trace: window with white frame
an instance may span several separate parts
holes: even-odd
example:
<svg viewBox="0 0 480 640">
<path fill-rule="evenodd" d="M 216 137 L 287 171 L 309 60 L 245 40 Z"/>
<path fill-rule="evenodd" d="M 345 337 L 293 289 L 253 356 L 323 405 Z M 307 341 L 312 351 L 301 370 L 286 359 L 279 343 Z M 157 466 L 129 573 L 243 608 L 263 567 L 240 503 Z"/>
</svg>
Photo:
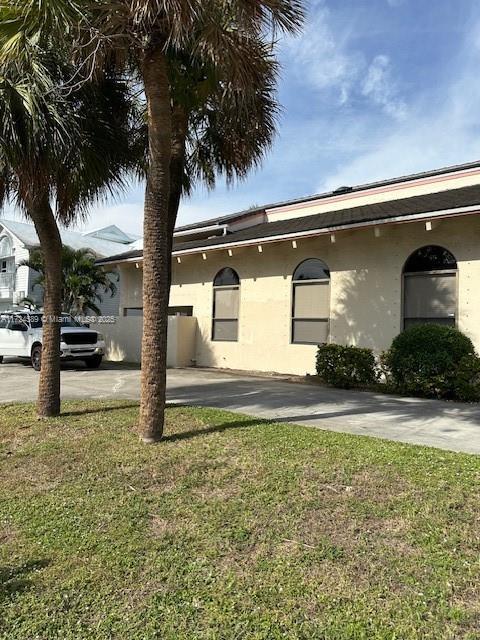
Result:
<svg viewBox="0 0 480 640">
<path fill-rule="evenodd" d="M 213 282 L 213 303 L 212 326 L 212 340 L 217 341 L 238 341 L 238 327 L 240 292 L 240 280 L 236 271 L 227 267 L 217 273 Z"/>
<path fill-rule="evenodd" d="M 432 323 L 455 326 L 457 311 L 457 262 L 452 253 L 443 247 L 435 245 L 429 245 L 416 250 L 409 258 L 405 264 L 403 277 L 404 283 L 403 324 L 405 329 L 416 324 Z"/>
<path fill-rule="evenodd" d="M 292 282 L 292 306 L 291 339 L 292 343 L 303 344 L 319 344 L 324 343 L 328 340 L 330 311 L 330 271 L 325 263 L 321 259 L 311 258 L 299 264 L 294 272 Z"/>
</svg>

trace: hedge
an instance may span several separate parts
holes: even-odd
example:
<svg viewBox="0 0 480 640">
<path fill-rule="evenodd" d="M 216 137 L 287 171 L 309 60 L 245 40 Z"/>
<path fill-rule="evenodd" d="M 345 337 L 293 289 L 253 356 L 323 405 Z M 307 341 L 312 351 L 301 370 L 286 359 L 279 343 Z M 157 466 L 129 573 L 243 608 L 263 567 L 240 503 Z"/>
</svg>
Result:
<svg viewBox="0 0 480 640">
<path fill-rule="evenodd" d="M 441 398 L 453 398 L 461 400 L 478 400 L 480 395 L 480 361 L 469 338 L 453 327 L 433 324 L 414 325 L 398 335 L 394 340 L 390 348 L 382 357 L 382 364 L 389 380 L 398 391 L 412 395 Z"/>
<path fill-rule="evenodd" d="M 357 386 L 367 386 L 373 384 L 377 378 L 375 363 L 375 358 L 371 349 L 333 344 L 321 344 L 318 349 L 316 363 L 317 374 L 323 382 L 338 387 L 346 389 Z"/>
</svg>

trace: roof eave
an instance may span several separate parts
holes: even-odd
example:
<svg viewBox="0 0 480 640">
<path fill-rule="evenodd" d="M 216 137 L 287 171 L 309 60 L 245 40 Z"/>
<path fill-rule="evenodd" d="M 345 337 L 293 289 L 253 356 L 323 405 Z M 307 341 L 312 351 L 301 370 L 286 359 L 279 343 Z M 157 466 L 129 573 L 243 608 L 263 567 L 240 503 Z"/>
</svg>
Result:
<svg viewBox="0 0 480 640">
<path fill-rule="evenodd" d="M 274 236 L 265 236 L 237 242 L 227 242 L 220 244 L 201 246 L 172 252 L 172 257 L 178 257 L 226 249 L 231 249 L 272 243 L 326 235 L 343 231 L 376 227 L 381 225 L 410 223 L 422 220 L 448 218 L 467 215 L 480 214 L 480 205 L 466 207 L 427 212 L 403 216 L 399 216 L 342 225 L 333 225 L 328 227 L 296 232 Z M 143 261 L 143 255 L 120 260 L 110 261 L 106 259 L 98 262 L 98 264 L 116 264 Z"/>
<path fill-rule="evenodd" d="M 299 239 L 323 235 L 327 235 L 342 231 L 374 227 L 382 225 L 408 223 L 427 219 L 452 217 L 480 213 L 480 205 L 475 205 L 475 207 L 468 207 L 417 214 L 413 214 L 406 216 L 399 216 L 382 219 L 342 225 L 333 225 L 328 227 L 273 236 L 266 236 L 233 243 L 226 243 L 177 251 L 172 251 L 172 256 L 179 256 L 205 252 L 209 250 L 233 248 Z"/>
</svg>

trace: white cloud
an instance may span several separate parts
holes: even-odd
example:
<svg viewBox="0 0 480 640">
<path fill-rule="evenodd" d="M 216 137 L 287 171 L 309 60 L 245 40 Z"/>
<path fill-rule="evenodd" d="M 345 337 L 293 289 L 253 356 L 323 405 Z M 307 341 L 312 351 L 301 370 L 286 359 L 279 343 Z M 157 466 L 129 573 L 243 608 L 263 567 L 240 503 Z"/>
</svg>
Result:
<svg viewBox="0 0 480 640">
<path fill-rule="evenodd" d="M 351 31 L 351 27 L 344 27 L 343 33 L 336 33 L 331 25 L 331 13 L 322 0 L 318 0 L 313 4 L 301 37 L 289 38 L 285 41 L 284 47 L 289 63 L 300 80 L 305 80 L 316 89 L 323 90 L 332 89 L 336 91 L 341 104 L 345 103 L 348 99 L 350 91 L 360 71 L 365 64 L 363 56 L 359 51 L 350 50 L 348 46 Z"/>
<path fill-rule="evenodd" d="M 377 55 L 370 64 L 362 89 L 362 94 L 371 99 L 373 103 L 381 107 L 389 115 L 398 120 L 402 120 L 406 117 L 407 111 L 404 101 L 399 98 L 397 89 L 392 79 L 391 68 L 391 63 L 389 57 L 385 55 Z"/>
<path fill-rule="evenodd" d="M 362 96 L 383 109 L 385 113 L 396 119 L 402 119 L 406 113 L 406 107 L 393 78 L 391 61 L 389 57 L 383 54 L 377 54 L 369 64 L 364 54 L 354 43 L 358 33 L 358 27 L 353 18 L 350 24 L 342 23 L 341 27 L 334 25 L 331 12 L 322 0 L 317 0 L 313 5 L 302 36 L 298 38 L 288 38 L 285 43 L 285 51 L 288 57 L 289 66 L 296 75 L 297 79 L 318 91 L 335 91 L 339 105 L 345 105 L 356 96 Z"/>
<path fill-rule="evenodd" d="M 367 149 L 359 150 L 351 161 L 327 175 L 318 186 L 320 191 L 333 189 L 344 184 L 353 185 L 454 164 L 480 159 L 480 123 L 478 117 L 480 110 L 480 86 L 477 80 L 480 61 L 480 51 L 470 46 L 471 33 L 458 53 L 463 66 L 459 66 L 458 61 L 452 60 L 450 79 L 445 69 L 446 86 L 431 89 L 419 96 L 416 102 L 409 110 L 408 118 L 380 127 L 372 118 L 364 124 L 362 137 L 369 143 Z M 477 33 L 476 26 L 472 33 Z"/>
</svg>

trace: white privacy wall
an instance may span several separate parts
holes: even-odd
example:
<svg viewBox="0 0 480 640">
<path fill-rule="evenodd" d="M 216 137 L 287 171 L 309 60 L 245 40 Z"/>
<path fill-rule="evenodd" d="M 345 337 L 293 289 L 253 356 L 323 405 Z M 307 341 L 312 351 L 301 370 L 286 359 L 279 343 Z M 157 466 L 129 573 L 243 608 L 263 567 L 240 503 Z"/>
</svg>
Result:
<svg viewBox="0 0 480 640">
<path fill-rule="evenodd" d="M 102 333 L 106 343 L 106 359 L 115 362 L 141 363 L 141 345 L 143 317 L 139 316 L 130 316 L 128 317 L 118 317 L 114 323 L 103 324 L 97 323 L 89 326 Z M 167 359 L 167 366 L 172 368 L 192 366 L 195 362 L 195 355 L 197 323 L 195 317 L 171 316 L 168 320 Z"/>
</svg>

